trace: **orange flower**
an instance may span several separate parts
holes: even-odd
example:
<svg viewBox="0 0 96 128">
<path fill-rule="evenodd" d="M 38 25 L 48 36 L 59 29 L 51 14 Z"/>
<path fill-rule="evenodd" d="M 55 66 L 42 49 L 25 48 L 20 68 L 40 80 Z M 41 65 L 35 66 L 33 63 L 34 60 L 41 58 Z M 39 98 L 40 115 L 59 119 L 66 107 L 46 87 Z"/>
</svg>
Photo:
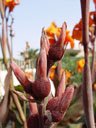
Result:
<svg viewBox="0 0 96 128">
<path fill-rule="evenodd" d="M 80 19 L 79 23 L 74 26 L 72 34 L 72 38 L 80 41 L 81 43 L 82 41 L 82 19 Z M 89 15 L 89 31 L 91 27 L 95 24 L 96 24 L 94 20 L 94 18 L 95 12 L 93 11 L 94 12 L 90 12 Z"/>
<path fill-rule="evenodd" d="M 33 80 L 33 73 L 31 72 L 25 72 L 25 76 L 26 75 L 28 79 Z"/>
<path fill-rule="evenodd" d="M 71 48 L 74 48 L 74 41 L 72 37 L 72 36 L 69 35 L 70 30 L 69 32 L 67 29 L 66 34 L 66 35 L 64 43 L 65 44 L 68 42 L 70 42 Z"/>
<path fill-rule="evenodd" d="M 72 75 L 71 74 L 71 73 L 66 70 L 62 69 L 61 70 L 60 76 L 62 76 L 63 72 L 65 71 L 66 78 L 65 82 L 67 83 L 69 79 L 69 77 L 70 79 Z M 51 68 L 49 78 L 50 76 L 51 81 L 52 80 L 54 79 L 56 66 L 54 64 Z"/>
<path fill-rule="evenodd" d="M 56 44 L 56 40 L 55 36 L 56 34 L 57 40 L 59 36 L 61 31 L 61 27 L 57 27 L 55 23 L 56 22 L 52 22 L 49 28 L 45 30 L 47 31 L 46 32 L 49 37 L 49 41 L 52 46 L 55 42 Z M 73 39 L 69 34 L 70 31 L 67 30 L 66 33 L 66 35 L 64 43 L 65 44 L 69 42 L 70 42 L 71 48 L 75 47 L 74 46 L 74 40 Z"/>
<path fill-rule="evenodd" d="M 69 79 L 71 78 L 72 74 L 67 70 L 61 69 L 61 77 L 64 71 L 65 71 L 66 78 L 65 83 L 67 84 Z"/>
<path fill-rule="evenodd" d="M 95 5 L 96 8 L 96 0 L 93 0 L 93 1 Z"/>
<path fill-rule="evenodd" d="M 73 29 L 72 36 L 74 39 L 79 40 L 81 41 L 82 39 L 82 20 L 79 20 L 81 21 L 77 24 L 75 26 Z"/>
<path fill-rule="evenodd" d="M 50 77 L 51 80 L 55 79 L 54 78 L 54 72 L 56 68 L 56 66 L 54 64 L 51 68 L 49 77 Z"/>
<path fill-rule="evenodd" d="M 91 26 L 96 24 L 96 21 L 95 23 L 94 18 L 95 14 L 96 16 L 95 11 L 93 11 L 89 13 L 89 27 L 91 27 Z"/>
<path fill-rule="evenodd" d="M 46 30 L 47 35 L 50 37 L 54 37 L 55 33 L 57 37 L 58 38 L 61 31 L 61 28 L 56 26 L 55 22 L 52 22 L 49 28 L 47 29 Z"/>
<path fill-rule="evenodd" d="M 85 64 L 85 60 L 84 59 L 80 59 L 82 60 L 77 61 L 77 70 L 78 72 L 82 72 Z"/>
<path fill-rule="evenodd" d="M 71 74 L 69 71 L 65 70 L 65 71 L 67 78 L 71 78 L 72 75 Z"/>
<path fill-rule="evenodd" d="M 96 82 L 93 87 L 94 87 L 95 90 L 96 88 Z"/>
<path fill-rule="evenodd" d="M 13 10 L 15 6 L 20 4 L 20 0 L 5 0 L 5 6 L 8 7 L 10 12 L 13 11 Z"/>
</svg>

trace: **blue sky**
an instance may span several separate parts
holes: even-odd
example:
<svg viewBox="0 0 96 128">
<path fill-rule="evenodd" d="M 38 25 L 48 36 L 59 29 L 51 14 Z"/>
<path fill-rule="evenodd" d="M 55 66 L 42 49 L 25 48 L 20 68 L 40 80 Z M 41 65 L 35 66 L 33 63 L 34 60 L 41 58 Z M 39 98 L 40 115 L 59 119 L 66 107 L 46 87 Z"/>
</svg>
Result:
<svg viewBox="0 0 96 128">
<path fill-rule="evenodd" d="M 12 13 L 15 19 L 13 26 L 14 30 L 15 36 L 13 40 L 13 47 L 14 51 L 13 53 L 15 58 L 18 58 L 21 51 L 25 49 L 25 42 L 28 41 L 29 41 L 30 47 L 36 49 L 34 48 L 39 48 L 41 32 L 43 26 L 44 27 L 45 25 L 45 28 L 49 27 L 52 21 L 55 21 L 58 26 L 61 26 L 64 21 L 66 21 L 68 29 L 72 31 L 73 28 L 75 24 L 79 22 L 81 15 L 80 4 L 80 0 L 21 0 L 20 3 L 20 5 L 15 7 L 13 12 Z M 91 1 L 90 10 L 94 10 L 94 6 L 92 0 L 89 1 Z"/>
</svg>

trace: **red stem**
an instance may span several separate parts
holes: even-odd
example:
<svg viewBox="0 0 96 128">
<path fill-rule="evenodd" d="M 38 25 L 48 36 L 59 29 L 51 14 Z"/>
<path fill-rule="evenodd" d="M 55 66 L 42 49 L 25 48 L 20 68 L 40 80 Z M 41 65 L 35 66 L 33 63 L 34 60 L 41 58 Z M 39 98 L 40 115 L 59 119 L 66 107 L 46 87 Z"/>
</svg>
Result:
<svg viewBox="0 0 96 128">
<path fill-rule="evenodd" d="M 86 118 L 87 128 L 95 128 L 94 118 L 93 107 L 92 91 L 92 86 L 91 75 L 89 63 L 88 51 L 89 35 L 89 6 L 90 0 L 81 0 L 81 4 L 82 20 L 82 40 L 84 49 L 85 59 L 85 63 L 83 77 L 83 85 L 82 89 L 83 95 L 83 101 L 85 116 Z"/>
<path fill-rule="evenodd" d="M 95 70 L 94 72 L 95 68 L 95 38 L 93 42 L 92 41 L 93 45 L 92 56 L 92 65 L 91 72 L 92 84 L 94 83 Z"/>
<path fill-rule="evenodd" d="M 40 104 L 39 107 L 38 111 L 39 109 L 39 128 L 44 128 L 44 108 L 43 104 Z"/>
<path fill-rule="evenodd" d="M 9 42 L 8 35 L 8 19 L 6 17 L 6 39 L 8 50 L 10 57 L 12 63 L 13 58 L 12 53 Z"/>
<path fill-rule="evenodd" d="M 2 19 L 2 39 L 1 44 L 3 56 L 3 59 L 6 69 L 8 69 L 7 61 L 6 50 L 6 42 L 5 29 L 4 19 Z"/>
</svg>

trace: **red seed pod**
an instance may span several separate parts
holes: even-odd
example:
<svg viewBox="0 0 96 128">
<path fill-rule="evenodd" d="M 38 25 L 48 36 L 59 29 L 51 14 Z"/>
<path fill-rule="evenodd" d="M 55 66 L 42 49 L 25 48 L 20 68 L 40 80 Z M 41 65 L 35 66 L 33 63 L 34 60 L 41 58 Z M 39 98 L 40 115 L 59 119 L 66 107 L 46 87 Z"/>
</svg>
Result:
<svg viewBox="0 0 96 128">
<path fill-rule="evenodd" d="M 74 90 L 73 86 L 70 85 L 63 94 L 61 99 L 60 102 L 59 107 L 59 111 L 60 111 L 63 112 L 61 111 L 65 112 L 68 108 L 72 99 L 74 91 Z"/>
<path fill-rule="evenodd" d="M 48 109 L 51 113 L 53 123 L 54 122 L 60 122 L 64 117 L 65 113 L 69 106 L 72 99 L 73 94 L 74 90 L 75 89 L 71 86 L 69 86 L 62 95 L 62 97 L 60 96 L 61 97 L 56 97 L 49 100 L 46 109 L 47 107 L 47 111 Z"/>
<path fill-rule="evenodd" d="M 28 79 L 23 71 L 13 62 L 11 63 L 11 67 L 14 73 L 19 81 L 23 87 L 25 91 L 35 98 L 37 100 L 42 100 L 47 96 L 49 95 L 51 87 L 50 86 L 50 82 L 47 76 L 47 57 L 46 53 L 45 48 L 41 48 L 40 53 L 37 60 L 37 64 L 36 67 L 37 65 L 36 70 L 37 68 L 36 75 L 36 80 L 33 82 L 28 80 Z"/>
<path fill-rule="evenodd" d="M 51 98 L 48 102 L 48 103 L 46 107 L 46 109 L 52 111 L 57 109 L 57 106 L 59 106 L 59 102 L 60 102 L 58 98 L 59 97 L 53 97 L 55 98 Z"/>
<path fill-rule="evenodd" d="M 34 114 L 36 115 L 30 115 L 27 121 L 27 127 L 30 128 L 39 128 L 39 123 L 38 114 Z"/>
<path fill-rule="evenodd" d="M 48 67 L 47 71 L 48 69 L 48 72 L 50 68 L 54 63 L 54 62 L 58 61 L 63 57 L 64 51 L 64 42 L 66 34 L 66 23 L 64 22 L 62 26 L 61 32 L 59 38 L 57 42 L 50 47 L 47 58 L 48 60 L 47 61 L 48 65 L 47 63 Z"/>
</svg>

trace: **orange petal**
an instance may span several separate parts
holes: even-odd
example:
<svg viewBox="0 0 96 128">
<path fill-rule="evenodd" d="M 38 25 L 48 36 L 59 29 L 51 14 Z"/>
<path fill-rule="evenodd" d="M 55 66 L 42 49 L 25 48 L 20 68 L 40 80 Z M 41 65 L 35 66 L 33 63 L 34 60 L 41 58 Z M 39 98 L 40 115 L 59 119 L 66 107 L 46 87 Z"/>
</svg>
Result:
<svg viewBox="0 0 96 128">
<path fill-rule="evenodd" d="M 96 82 L 94 85 L 94 89 L 96 89 Z"/>
<path fill-rule="evenodd" d="M 50 45 L 52 45 L 56 43 L 55 39 L 52 37 L 49 38 Z"/>
<path fill-rule="evenodd" d="M 46 30 L 47 35 L 50 36 L 54 37 L 54 34 L 58 35 L 56 36 L 58 37 L 60 33 L 61 30 L 59 26 L 58 28 L 55 23 L 56 22 L 52 22 L 49 28 L 47 29 Z"/>
<path fill-rule="evenodd" d="M 89 27 L 93 25 L 94 24 L 96 24 L 94 20 L 94 18 L 95 12 L 93 11 L 89 13 Z"/>
<path fill-rule="evenodd" d="M 49 76 L 51 79 L 52 81 L 54 78 L 54 71 L 56 67 L 54 64 L 51 68 Z"/>
<path fill-rule="evenodd" d="M 93 0 L 93 1 L 96 7 L 96 0 Z"/>
<path fill-rule="evenodd" d="M 74 42 L 73 38 L 69 35 L 67 35 L 65 39 L 64 44 L 67 42 L 69 42 L 71 46 L 71 48 L 74 48 Z"/>
<path fill-rule="evenodd" d="M 10 11 L 11 12 L 14 8 L 15 6 L 20 4 L 20 0 L 6 0 L 5 3 L 6 7 L 8 7 Z"/>
<path fill-rule="evenodd" d="M 82 60 L 77 61 L 77 70 L 78 72 L 82 72 L 85 64 L 85 60 L 84 59 L 80 59 Z"/>
<path fill-rule="evenodd" d="M 80 30 L 73 29 L 72 35 L 73 39 L 75 39 L 81 41 L 82 39 L 82 31 Z"/>
<path fill-rule="evenodd" d="M 72 36 L 73 38 L 80 41 L 81 43 L 82 41 L 82 19 L 80 19 L 79 23 L 75 25 L 73 29 Z M 94 16 L 95 12 L 93 11 L 94 12 L 90 12 L 89 15 L 89 27 L 90 27 L 94 24 L 96 24 L 94 20 Z"/>
</svg>

